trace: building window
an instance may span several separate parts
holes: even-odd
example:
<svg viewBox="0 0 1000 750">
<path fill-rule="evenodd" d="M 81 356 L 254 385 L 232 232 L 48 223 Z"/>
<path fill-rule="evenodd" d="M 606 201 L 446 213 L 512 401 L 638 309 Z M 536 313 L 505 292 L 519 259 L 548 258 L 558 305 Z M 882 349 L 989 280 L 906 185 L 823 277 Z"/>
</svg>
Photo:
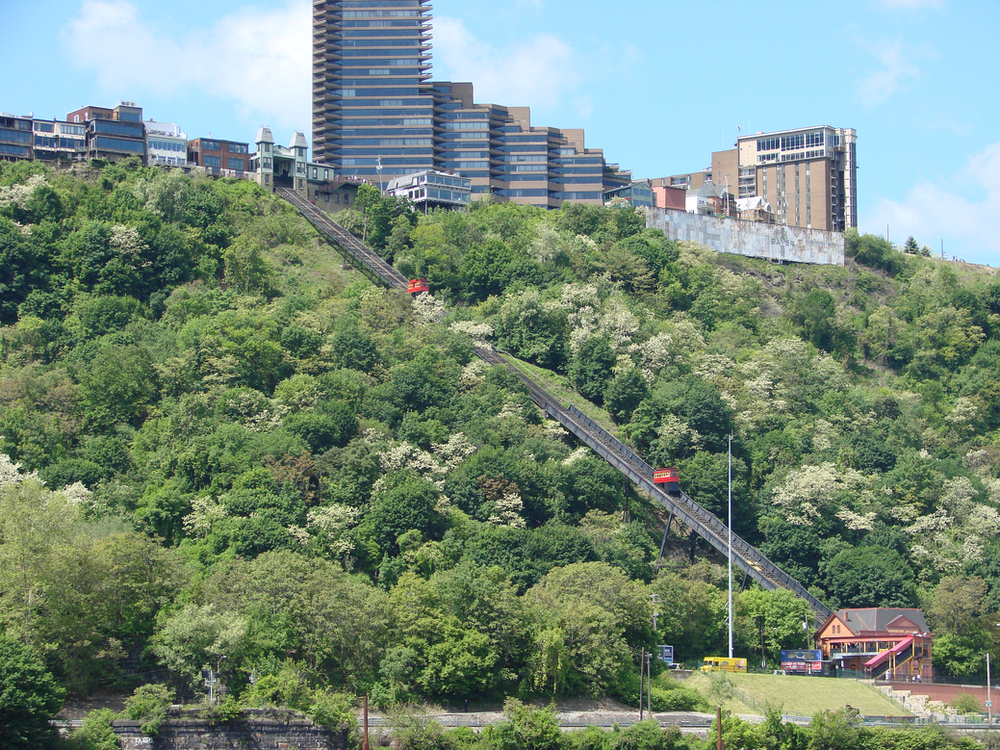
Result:
<svg viewBox="0 0 1000 750">
<path fill-rule="evenodd" d="M 216 141 L 206 140 L 201 140 L 201 150 L 217 151 L 221 151 L 221 147 L 220 143 Z"/>
<path fill-rule="evenodd" d="M 27 144 L 31 142 L 31 134 L 10 130 L 0 130 L 0 141 L 5 141 L 15 143 L 22 143 Z"/>
<path fill-rule="evenodd" d="M 105 137 L 101 136 L 96 138 L 96 145 L 98 149 L 120 151 L 127 151 L 137 153 L 145 153 L 145 143 L 141 141 L 128 141 L 115 138 Z"/>
<path fill-rule="evenodd" d="M 205 155 L 203 157 L 204 165 L 205 167 L 221 168 L 221 156 Z"/>
<path fill-rule="evenodd" d="M 242 172 L 245 168 L 245 161 L 240 158 L 228 158 L 227 164 L 229 169 L 238 171 Z"/>
</svg>

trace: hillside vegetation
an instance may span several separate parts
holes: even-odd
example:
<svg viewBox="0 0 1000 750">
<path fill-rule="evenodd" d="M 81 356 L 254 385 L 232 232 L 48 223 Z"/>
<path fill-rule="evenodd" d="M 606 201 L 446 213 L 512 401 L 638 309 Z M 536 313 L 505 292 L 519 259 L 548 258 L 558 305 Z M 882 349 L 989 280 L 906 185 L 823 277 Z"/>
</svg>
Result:
<svg viewBox="0 0 1000 750">
<path fill-rule="evenodd" d="M 656 566 L 664 519 L 613 470 L 542 418 L 516 377 L 473 357 L 473 341 L 487 341 L 565 387 L 656 465 L 677 465 L 688 495 L 725 517 L 728 436 L 733 435 L 734 528 L 831 606 L 924 606 L 935 634 L 935 665 L 954 676 L 981 674 L 985 649 L 998 656 L 1000 451 L 1000 284 L 989 273 L 899 252 L 878 237 L 849 235 L 847 268 L 778 266 L 669 241 L 632 209 L 569 205 L 556 213 L 480 202 L 465 212 L 411 213 L 405 205 L 362 189 L 356 210 L 340 216 L 406 274 L 430 278 L 434 299 L 378 289 L 349 268 L 289 206 L 246 181 L 196 179 L 127 162 L 54 173 L 24 162 L 0 168 L 0 566 L 0 625 L 6 639 L 24 643 L 69 691 L 87 692 L 163 667 L 182 695 L 201 690 L 201 668 L 216 669 L 233 695 L 274 701 L 295 686 L 369 694 L 382 705 L 420 698 L 607 696 L 635 700 L 638 649 L 671 642 L 686 663 L 724 647 L 724 571 L 700 545 L 690 567 L 686 537 L 676 537 Z M 749 589 L 736 597 L 737 648 L 754 662 L 806 644 L 808 608 L 789 593 Z M 698 702 L 666 686 L 657 689 L 660 705 Z"/>
</svg>

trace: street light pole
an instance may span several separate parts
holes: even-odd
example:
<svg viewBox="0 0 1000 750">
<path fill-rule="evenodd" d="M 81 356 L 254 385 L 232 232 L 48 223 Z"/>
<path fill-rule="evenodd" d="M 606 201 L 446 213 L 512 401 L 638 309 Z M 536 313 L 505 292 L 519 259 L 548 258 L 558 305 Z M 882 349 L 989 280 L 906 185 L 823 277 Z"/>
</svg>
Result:
<svg viewBox="0 0 1000 750">
<path fill-rule="evenodd" d="M 986 654 L 987 676 L 987 700 L 986 704 L 988 712 L 988 725 L 992 725 L 991 678 L 990 655 L 988 650 Z"/>
<path fill-rule="evenodd" d="M 733 621 L 734 617 L 733 606 L 733 589 L 732 526 L 733 521 L 732 514 L 732 432 L 729 437 L 728 462 L 728 611 L 729 615 L 728 630 L 728 655 L 731 660 L 734 656 L 733 639 Z"/>
</svg>

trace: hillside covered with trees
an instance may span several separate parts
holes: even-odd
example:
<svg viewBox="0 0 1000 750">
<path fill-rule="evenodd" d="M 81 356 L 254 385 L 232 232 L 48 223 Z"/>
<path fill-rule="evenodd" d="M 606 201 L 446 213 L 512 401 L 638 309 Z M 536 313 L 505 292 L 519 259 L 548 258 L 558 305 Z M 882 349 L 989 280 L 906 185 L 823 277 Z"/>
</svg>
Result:
<svg viewBox="0 0 1000 750">
<path fill-rule="evenodd" d="M 489 342 L 567 393 L 655 464 L 679 466 L 685 492 L 724 518 L 729 435 L 733 435 L 734 528 L 831 606 L 923 606 L 935 635 L 935 666 L 954 677 L 982 675 L 984 651 L 1000 657 L 1000 481 L 1000 284 L 990 272 L 897 251 L 881 238 L 849 234 L 847 267 L 778 266 L 668 240 L 632 208 L 568 205 L 554 212 L 477 202 L 469 211 L 418 214 L 373 190 L 360 192 L 357 209 L 338 216 L 406 275 L 430 278 L 433 299 L 379 289 L 351 268 L 288 205 L 249 182 L 196 178 L 126 162 L 56 173 L 26 162 L 0 167 L 0 650 L 42 664 L 65 692 L 83 693 L 156 679 L 187 695 L 201 689 L 201 668 L 216 669 L 234 696 L 287 697 L 292 688 L 370 695 L 379 706 L 409 701 L 592 696 L 636 700 L 638 650 L 669 642 L 688 664 L 725 646 L 725 571 L 705 546 L 689 566 L 687 536 L 675 536 L 657 563 L 665 516 L 609 467 L 540 415 L 516 377 L 473 357 L 473 342 Z M 787 593 L 749 589 L 736 596 L 737 652 L 753 659 L 805 645 L 806 605 Z M 699 696 L 658 679 L 655 699 L 661 707 L 697 708 Z"/>
</svg>

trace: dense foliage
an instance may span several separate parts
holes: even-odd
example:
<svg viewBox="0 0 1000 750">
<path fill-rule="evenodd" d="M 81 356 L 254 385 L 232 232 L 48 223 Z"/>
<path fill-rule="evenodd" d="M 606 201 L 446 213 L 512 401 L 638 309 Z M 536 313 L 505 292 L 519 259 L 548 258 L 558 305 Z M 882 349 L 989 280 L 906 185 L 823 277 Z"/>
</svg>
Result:
<svg viewBox="0 0 1000 750">
<path fill-rule="evenodd" d="M 58 174 L 21 162 L 0 171 L 0 376 L 0 629 L 35 650 L 65 687 L 81 693 L 163 665 L 182 695 L 201 690 L 200 669 L 213 668 L 236 696 L 249 690 L 249 675 L 276 677 L 292 665 L 314 688 L 367 692 L 382 706 L 420 698 L 636 695 L 638 650 L 669 642 L 687 663 L 723 647 L 726 611 L 721 570 L 702 547 L 689 568 L 686 536 L 672 539 L 662 565 L 654 565 L 665 519 L 608 467 L 541 416 L 516 378 L 473 357 L 473 341 L 487 341 L 560 379 L 654 464 L 678 466 L 688 494 L 725 516 L 728 436 L 733 435 L 734 526 L 832 606 L 924 606 L 936 635 L 935 663 L 953 676 L 980 674 L 984 649 L 1000 656 L 995 613 L 1000 609 L 999 560 L 1000 286 L 990 275 L 896 250 L 879 238 L 848 234 L 848 267 L 776 266 L 668 240 L 631 209 L 571 205 L 550 213 L 503 204 L 416 216 L 403 204 L 365 195 L 361 211 L 341 215 L 408 275 L 430 278 L 434 299 L 380 290 L 348 270 L 288 206 L 246 181 L 196 179 L 127 162 Z M 738 595 L 735 620 L 741 653 L 775 659 L 779 649 L 805 646 L 805 604 L 786 593 L 749 590 Z"/>
</svg>

